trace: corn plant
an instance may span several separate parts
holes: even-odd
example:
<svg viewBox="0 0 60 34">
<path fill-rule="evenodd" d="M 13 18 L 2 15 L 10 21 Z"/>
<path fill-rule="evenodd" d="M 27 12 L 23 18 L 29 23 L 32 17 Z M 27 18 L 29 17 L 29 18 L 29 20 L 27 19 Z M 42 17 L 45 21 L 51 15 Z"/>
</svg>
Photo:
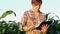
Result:
<svg viewBox="0 0 60 34">
<path fill-rule="evenodd" d="M 19 27 L 20 23 L 18 21 L 16 24 L 16 21 L 7 21 L 7 22 L 4 20 L 0 21 L 0 33 L 1 34 L 25 34 L 24 30 L 23 32 L 19 31 Z M 50 14 L 52 13 L 48 13 L 47 15 L 46 13 L 46 21 L 50 24 L 48 30 L 47 29 L 47 34 L 60 34 L 60 20 L 58 20 L 52 19 L 55 17 L 49 17 L 48 19 L 49 14 Z M 10 10 L 9 10 L 5 12 L 0 16 L 0 20 L 3 18 L 4 18 L 8 15 L 12 14 L 13 13 L 16 17 L 16 13 Z M 60 18 L 58 17 L 57 15 L 58 19 Z"/>
<path fill-rule="evenodd" d="M 46 34 L 60 34 L 60 21 L 59 23 L 60 20 L 56 20 L 52 18 L 54 18 L 54 15 L 51 19 L 50 17 L 48 18 L 48 14 L 51 14 L 49 13 L 46 15 L 48 19 L 46 20 L 53 22 L 49 25 L 49 27 Z M 56 14 L 55 16 L 59 19 L 59 18 Z"/>
<path fill-rule="evenodd" d="M 3 21 L 0 21 L 0 34 L 25 34 L 25 32 L 21 32 L 19 31 L 19 27 L 20 23 L 19 22 L 17 23 L 14 21 L 8 21 L 6 22 L 5 20 L 1 20 Z M 7 11 L 2 14 L 2 16 L 0 16 L 0 20 L 3 18 L 7 17 L 5 16 L 12 14 L 13 12 L 16 17 L 16 13 L 10 10 Z"/>
</svg>

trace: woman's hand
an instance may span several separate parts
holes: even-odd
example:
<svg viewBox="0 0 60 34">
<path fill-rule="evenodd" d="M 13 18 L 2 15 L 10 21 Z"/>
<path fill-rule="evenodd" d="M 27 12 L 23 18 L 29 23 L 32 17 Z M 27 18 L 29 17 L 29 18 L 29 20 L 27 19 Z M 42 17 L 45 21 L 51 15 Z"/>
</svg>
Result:
<svg viewBox="0 0 60 34">
<path fill-rule="evenodd" d="M 22 25 L 20 25 L 19 28 L 20 31 L 24 31 L 22 29 Z"/>
<path fill-rule="evenodd" d="M 45 32 L 46 32 L 49 26 L 48 24 L 43 24 L 41 28 L 42 30 L 40 31 Z"/>
</svg>

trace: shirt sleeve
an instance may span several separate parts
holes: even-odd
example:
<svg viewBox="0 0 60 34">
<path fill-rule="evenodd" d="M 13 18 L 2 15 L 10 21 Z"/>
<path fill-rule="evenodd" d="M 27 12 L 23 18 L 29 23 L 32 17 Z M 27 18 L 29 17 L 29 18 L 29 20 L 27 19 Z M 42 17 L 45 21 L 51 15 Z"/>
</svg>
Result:
<svg viewBox="0 0 60 34">
<path fill-rule="evenodd" d="M 24 12 L 24 13 L 21 20 L 20 29 L 22 31 L 24 31 L 24 26 L 26 29 L 27 17 L 27 12 Z"/>
<path fill-rule="evenodd" d="M 21 20 L 21 21 L 23 28 L 26 24 L 27 20 L 27 12 L 24 12 L 24 14 Z"/>
<path fill-rule="evenodd" d="M 46 20 L 46 15 L 45 13 L 43 22 L 47 21 Z"/>
</svg>

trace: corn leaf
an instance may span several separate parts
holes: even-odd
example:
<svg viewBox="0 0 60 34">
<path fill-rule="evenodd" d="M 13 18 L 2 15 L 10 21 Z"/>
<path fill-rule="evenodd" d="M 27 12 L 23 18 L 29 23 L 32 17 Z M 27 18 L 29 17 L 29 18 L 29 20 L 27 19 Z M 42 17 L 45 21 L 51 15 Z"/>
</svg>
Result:
<svg viewBox="0 0 60 34">
<path fill-rule="evenodd" d="M 7 10 L 9 11 L 4 12 L 0 18 L 0 19 L 6 17 L 6 16 L 12 14 L 13 12 L 16 17 L 16 13 L 11 10 Z"/>
</svg>

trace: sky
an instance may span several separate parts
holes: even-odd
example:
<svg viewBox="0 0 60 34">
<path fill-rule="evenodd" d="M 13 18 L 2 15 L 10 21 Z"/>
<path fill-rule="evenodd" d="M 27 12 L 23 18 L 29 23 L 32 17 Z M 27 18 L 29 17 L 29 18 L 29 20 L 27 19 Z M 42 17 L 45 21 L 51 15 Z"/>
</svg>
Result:
<svg viewBox="0 0 60 34">
<path fill-rule="evenodd" d="M 2 20 L 6 20 L 7 21 L 12 20 L 21 21 L 21 19 L 23 15 L 23 13 L 27 10 L 31 9 L 31 0 L 0 0 L 0 17 L 3 13 L 4 12 L 8 10 L 11 10 L 15 12 L 17 14 L 16 18 L 13 14 L 9 15 Z M 47 13 L 51 12 L 49 13 L 53 13 L 59 16 L 60 18 L 60 11 L 59 13 L 60 9 L 60 0 L 42 0 L 43 2 L 41 8 L 40 7 L 41 12 Z"/>
</svg>

